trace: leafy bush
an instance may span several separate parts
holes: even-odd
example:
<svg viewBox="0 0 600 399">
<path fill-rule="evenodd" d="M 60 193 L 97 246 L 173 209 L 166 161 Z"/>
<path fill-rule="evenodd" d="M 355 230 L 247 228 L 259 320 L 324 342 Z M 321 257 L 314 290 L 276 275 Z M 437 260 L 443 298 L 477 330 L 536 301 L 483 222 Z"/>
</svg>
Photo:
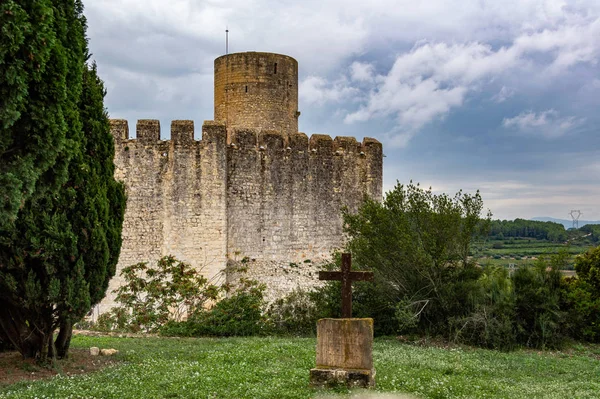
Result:
<svg viewBox="0 0 600 399">
<path fill-rule="evenodd" d="M 266 286 L 257 283 L 256 281 L 242 278 L 239 286 L 231 295 L 220 300 L 210 309 L 199 308 L 185 321 L 170 320 L 160 328 L 160 335 L 177 336 L 191 336 L 195 337 L 204 336 L 241 336 L 260 335 L 268 332 L 267 321 L 263 315 L 264 305 L 263 294 Z"/>
<path fill-rule="evenodd" d="M 562 285 L 562 306 L 567 312 L 567 327 L 569 332 L 573 337 L 594 342 L 600 342 L 600 246 L 589 250 L 584 254 L 575 258 L 575 268 L 578 277 L 574 278 L 565 279 Z"/>
<path fill-rule="evenodd" d="M 518 342 L 528 347 L 545 348 L 556 348 L 561 346 L 564 336 L 561 330 L 565 319 L 565 314 L 560 308 L 561 267 L 565 264 L 568 255 L 565 251 L 552 256 L 548 261 L 543 256 L 532 266 L 517 268 L 512 277 L 515 294 L 515 322 Z"/>
<path fill-rule="evenodd" d="M 276 300 L 270 304 L 266 312 L 266 317 L 268 320 L 273 333 L 285 335 L 315 335 L 316 323 L 319 318 L 329 316 L 323 306 L 319 306 L 320 293 L 313 291 L 306 291 L 298 289 L 293 291 L 288 295 L 282 298 Z"/>
<path fill-rule="evenodd" d="M 356 315 L 365 302 L 365 313 L 373 315 L 375 311 L 384 314 L 384 333 L 394 333 L 406 320 L 406 311 L 413 308 L 418 332 L 434 334 L 448 334 L 448 318 L 455 316 L 463 316 L 469 313 L 470 291 L 481 273 L 470 260 L 468 255 L 474 238 L 487 236 L 486 228 L 490 218 L 481 219 L 483 204 L 479 193 L 472 195 L 459 192 L 452 198 L 445 194 L 437 195 L 414 184 L 404 186 L 399 184 L 387 194 L 383 203 L 367 200 L 355 215 L 344 211 L 346 231 L 350 239 L 347 247 L 353 254 L 357 268 L 374 270 L 375 284 L 366 286 L 356 285 Z M 362 289 L 373 294 L 360 297 Z M 398 309 L 398 303 L 404 304 Z"/>
<path fill-rule="evenodd" d="M 496 349 L 507 350 L 514 348 L 516 344 L 516 335 L 513 321 L 515 312 L 514 307 L 515 297 L 512 282 L 508 275 L 507 269 L 500 267 L 487 267 L 478 281 L 477 288 L 473 293 L 474 309 L 468 316 L 453 318 L 450 323 L 454 332 L 454 339 L 459 342 Z"/>
<path fill-rule="evenodd" d="M 222 289 L 212 284 L 196 270 L 189 265 L 176 259 L 172 256 L 167 256 L 160 259 L 155 267 L 149 266 L 147 262 L 142 262 L 122 269 L 121 275 L 126 283 L 113 292 L 117 293 L 116 302 L 120 304 L 98 318 L 95 328 L 106 331 L 115 330 L 135 332 L 155 332 L 170 320 L 181 321 L 205 307 L 209 301 L 216 301 L 220 294 Z"/>
</svg>

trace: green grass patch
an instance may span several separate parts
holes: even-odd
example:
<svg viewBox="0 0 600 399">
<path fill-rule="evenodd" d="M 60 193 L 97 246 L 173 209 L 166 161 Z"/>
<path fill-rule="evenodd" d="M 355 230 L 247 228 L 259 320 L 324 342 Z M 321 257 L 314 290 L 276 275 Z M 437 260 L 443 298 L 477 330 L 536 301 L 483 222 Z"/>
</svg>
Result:
<svg viewBox="0 0 600 399">
<path fill-rule="evenodd" d="M 58 376 L 51 380 L 15 384 L 0 390 L 0 398 L 240 398 L 316 398 L 322 393 L 308 387 L 308 371 L 315 364 L 315 338 L 234 338 L 218 339 L 130 338 L 90 337 L 76 336 L 72 346 L 85 348 L 90 346 L 113 347 L 120 350 L 122 364 L 95 373 L 70 377 Z M 600 349 L 596 346 L 581 346 L 568 352 L 542 353 L 523 351 L 504 353 L 480 349 L 464 348 L 447 349 L 409 345 L 393 339 L 376 339 L 374 347 L 374 357 L 377 374 L 377 391 L 409 393 L 424 398 L 598 398 L 600 390 L 600 364 L 598 360 Z M 347 397 L 348 391 L 338 390 L 334 394 Z"/>
</svg>

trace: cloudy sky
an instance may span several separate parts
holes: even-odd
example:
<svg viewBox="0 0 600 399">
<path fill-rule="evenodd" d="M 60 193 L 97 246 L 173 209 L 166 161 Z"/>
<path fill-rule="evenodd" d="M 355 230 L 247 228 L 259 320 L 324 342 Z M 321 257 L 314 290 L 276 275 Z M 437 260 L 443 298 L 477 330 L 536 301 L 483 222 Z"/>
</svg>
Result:
<svg viewBox="0 0 600 399">
<path fill-rule="evenodd" d="M 600 1 L 596 0 L 372 0 L 368 1 L 340 0 L 84 0 L 89 27 L 90 47 L 108 91 L 106 105 L 112 118 L 126 118 L 133 127 L 137 119 L 160 119 L 165 138 L 171 119 L 195 119 L 197 134 L 202 121 L 213 118 L 213 59 L 225 52 L 225 26 L 230 28 L 230 52 L 259 51 L 284 53 L 299 60 L 301 132 L 374 137 L 384 143 L 384 188 L 389 191 L 397 180 L 403 183 L 413 180 L 440 192 L 479 191 L 496 218 L 506 219 L 550 216 L 567 219 L 570 209 L 581 209 L 586 220 L 600 220 Z"/>
</svg>

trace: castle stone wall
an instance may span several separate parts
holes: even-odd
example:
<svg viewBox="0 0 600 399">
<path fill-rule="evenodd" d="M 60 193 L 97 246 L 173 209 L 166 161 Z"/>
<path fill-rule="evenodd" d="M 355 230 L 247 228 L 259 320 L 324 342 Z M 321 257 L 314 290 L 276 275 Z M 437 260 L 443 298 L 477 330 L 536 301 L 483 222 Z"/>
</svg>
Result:
<svg viewBox="0 0 600 399">
<path fill-rule="evenodd" d="M 309 140 L 304 133 L 292 134 L 287 140 L 277 132 L 248 129 L 233 129 L 229 136 L 232 144 L 228 148 L 228 167 L 227 198 L 229 266 L 236 266 L 245 256 L 248 275 L 268 284 L 268 298 L 281 296 L 296 287 L 308 288 L 315 285 L 317 266 L 330 259 L 332 250 L 342 247 L 344 237 L 340 211 L 343 205 L 356 212 L 365 195 L 381 199 L 381 145 L 370 138 L 359 144 L 353 137 L 338 137 L 334 140 L 325 135 L 313 135 Z M 238 275 L 230 272 L 228 279 L 234 283 Z"/>
<path fill-rule="evenodd" d="M 283 295 L 296 287 L 310 287 L 318 283 L 316 273 L 319 265 L 328 260 L 333 250 L 343 245 L 343 235 L 340 211 L 342 205 L 356 211 L 365 194 L 381 200 L 382 162 L 382 148 L 378 141 L 366 138 L 360 144 L 353 138 L 339 137 L 334 140 L 325 135 L 313 135 L 310 139 L 303 133 L 284 134 L 276 131 L 242 128 L 226 129 L 222 123 L 208 121 L 203 124 L 201 141 L 193 140 L 194 126 L 192 121 L 173 121 L 171 125 L 171 140 L 161 141 L 159 121 L 141 119 L 137 124 L 137 139 L 129 139 L 128 124 L 123 120 L 111 120 L 116 150 L 115 161 L 117 178 L 124 181 L 128 197 L 123 232 L 123 244 L 115 278 L 111 282 L 108 296 L 101 305 L 100 313 L 113 305 L 114 297 L 110 292 L 124 282 L 117 276 L 123 267 L 142 261 L 155 261 L 168 253 L 191 264 L 209 278 L 220 276 L 225 280 L 224 270 L 230 265 L 226 278 L 232 283 L 237 279 L 236 267 L 246 258 L 247 275 L 267 284 L 267 297 L 271 299 Z"/>
<path fill-rule="evenodd" d="M 138 120 L 135 139 L 130 139 L 128 123 L 124 120 L 111 120 L 111 128 L 115 141 L 115 176 L 124 182 L 128 197 L 123 229 L 123 243 L 115 278 L 111 281 L 107 298 L 101 303 L 99 311 L 103 312 L 115 304 L 113 291 L 123 283 L 119 274 L 124 267 L 140 262 L 155 262 L 164 255 L 172 255 L 190 264 L 216 283 L 227 281 L 236 284 L 241 266 L 246 270 L 246 277 L 254 278 L 267 285 L 267 299 L 279 298 L 297 287 L 306 288 L 319 284 L 316 273 L 320 265 L 329 260 L 332 252 L 344 244 L 341 207 L 357 210 L 365 195 L 377 200 L 382 198 L 382 146 L 377 140 L 366 138 L 359 144 L 354 138 L 314 135 L 309 138 L 298 130 L 298 62 L 291 57 L 280 54 L 249 52 L 226 55 L 215 59 L 215 121 L 204 121 L 201 141 L 194 140 L 194 125 L 192 121 L 172 121 L 171 140 L 162 141 L 158 120 Z"/>
<path fill-rule="evenodd" d="M 143 261 L 153 262 L 165 255 L 173 255 L 179 259 L 185 260 L 211 278 L 219 275 L 226 263 L 226 132 L 224 126 L 212 123 L 204 123 L 201 142 L 194 140 L 194 125 L 192 121 L 173 121 L 171 127 L 171 141 L 161 141 L 159 121 L 153 120 L 139 120 L 136 129 L 137 139 L 129 139 L 128 125 L 126 120 L 111 120 L 111 126 L 115 142 L 115 153 L 116 178 L 125 182 L 127 201 L 123 230 L 123 243 L 115 277 L 110 284 L 107 297 L 100 306 L 100 313 L 113 305 L 114 297 L 112 291 L 123 283 L 119 274 L 122 268 Z"/>
</svg>

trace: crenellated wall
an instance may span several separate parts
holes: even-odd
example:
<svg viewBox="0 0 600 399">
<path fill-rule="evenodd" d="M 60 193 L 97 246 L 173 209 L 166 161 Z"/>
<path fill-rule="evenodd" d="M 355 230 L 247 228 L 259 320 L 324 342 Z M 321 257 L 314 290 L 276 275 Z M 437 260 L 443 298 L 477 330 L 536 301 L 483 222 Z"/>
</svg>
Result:
<svg viewBox="0 0 600 399">
<path fill-rule="evenodd" d="M 173 121 L 171 125 L 171 140 L 161 142 L 159 121 L 153 120 L 138 120 L 136 128 L 137 139 L 129 139 L 128 123 L 124 120 L 111 120 L 111 127 L 115 140 L 115 152 L 116 178 L 124 181 L 128 198 L 123 229 L 123 243 L 115 278 L 111 281 L 107 296 L 101 305 L 100 312 L 113 305 L 114 296 L 111 292 L 123 282 L 118 273 L 123 267 L 142 261 L 155 261 L 164 255 L 171 254 L 190 263 L 208 276 L 216 276 L 226 263 L 226 134 L 224 126 L 208 122 L 202 126 L 202 141 L 194 141 L 194 125 L 192 121 Z"/>
<path fill-rule="evenodd" d="M 171 125 L 171 140 L 160 140 L 160 126 L 157 120 L 138 120 L 136 128 L 137 139 L 130 139 L 127 120 L 111 120 L 111 127 L 115 140 L 116 177 L 125 182 L 128 197 L 123 232 L 123 243 L 116 276 L 111 282 L 108 295 L 101 305 L 100 313 L 113 305 L 114 295 L 110 292 L 123 283 L 118 274 L 123 267 L 142 261 L 154 261 L 168 253 L 193 265 L 210 278 L 247 258 L 248 275 L 266 283 L 268 298 L 272 299 L 288 292 L 295 287 L 308 287 L 317 283 L 316 271 L 319 264 L 329 259 L 332 251 L 344 244 L 340 211 L 342 205 L 356 210 L 365 195 L 381 200 L 382 190 L 382 146 L 377 140 L 366 138 L 360 143 L 350 137 L 338 137 L 333 140 L 327 135 L 313 135 L 310 139 L 303 133 L 287 133 L 257 129 L 233 128 L 228 131 L 222 123 L 204 121 L 201 140 L 194 140 L 194 125 L 192 121 L 173 121 Z M 227 279 L 233 281 L 237 275 L 229 268 Z"/>
<path fill-rule="evenodd" d="M 355 211 L 366 193 L 375 198 L 381 198 L 381 145 L 369 138 L 359 144 L 354 138 L 339 137 L 334 140 L 325 135 L 313 135 L 309 140 L 304 133 L 291 134 L 288 140 L 278 132 L 247 129 L 233 129 L 230 135 L 227 162 L 228 177 L 227 185 L 228 249 L 230 266 L 240 259 L 230 255 L 238 254 L 249 259 L 248 274 L 268 284 L 270 297 L 279 296 L 297 286 L 308 287 L 316 284 L 315 267 L 330 258 L 332 250 L 343 245 L 343 235 L 340 211 L 344 205 Z M 235 280 L 236 274 L 229 274 L 230 280 Z"/>
</svg>

